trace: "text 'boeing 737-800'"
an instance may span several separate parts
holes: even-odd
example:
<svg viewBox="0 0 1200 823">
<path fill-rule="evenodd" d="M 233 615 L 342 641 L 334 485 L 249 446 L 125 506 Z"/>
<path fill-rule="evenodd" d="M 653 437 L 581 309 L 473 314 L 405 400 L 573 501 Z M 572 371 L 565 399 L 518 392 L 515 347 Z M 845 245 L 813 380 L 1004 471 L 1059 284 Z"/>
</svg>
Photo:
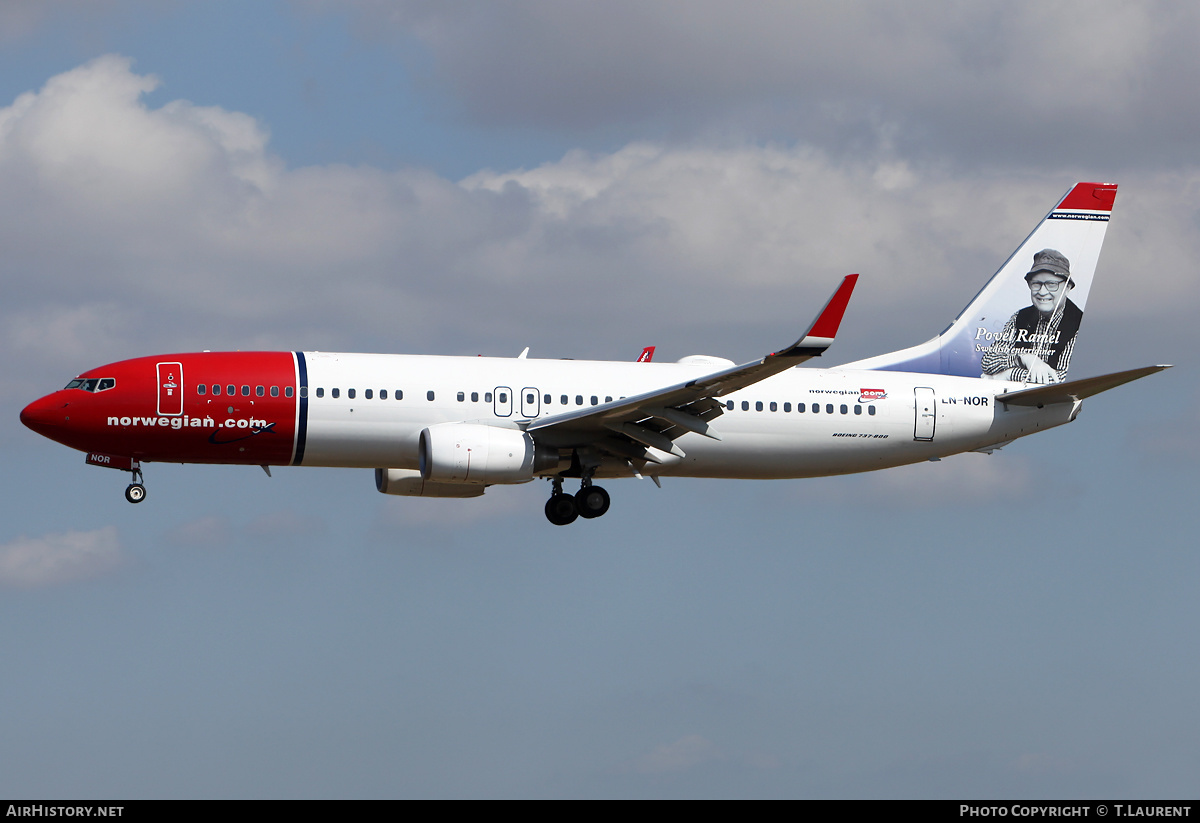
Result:
<svg viewBox="0 0 1200 823">
<path fill-rule="evenodd" d="M 387 495 L 474 498 L 491 486 L 549 478 L 553 488 L 544 513 L 557 526 L 606 514 L 611 498 L 596 480 L 627 477 L 797 478 L 878 470 L 970 451 L 990 451 L 1021 437 L 1073 421 L 1085 398 L 1168 367 L 1156 366 L 1069 381 L 1070 361 L 1117 188 L 1113 184 L 1081 183 L 1070 189 L 944 333 L 921 345 L 830 369 L 800 368 L 832 345 L 858 276 L 846 276 L 808 330 L 794 344 L 741 366 L 720 357 L 691 356 L 674 363 L 651 362 L 649 348 L 637 362 L 558 360 L 307 352 L 207 352 L 139 357 L 88 370 L 24 409 L 20 418 L 29 429 L 87 454 L 86 462 L 133 473 L 125 497 L 136 504 L 145 498 L 142 464 L 160 462 L 294 466 L 374 468 L 376 488 Z M 580 481 L 577 494 L 563 491 L 568 478 Z"/>
</svg>

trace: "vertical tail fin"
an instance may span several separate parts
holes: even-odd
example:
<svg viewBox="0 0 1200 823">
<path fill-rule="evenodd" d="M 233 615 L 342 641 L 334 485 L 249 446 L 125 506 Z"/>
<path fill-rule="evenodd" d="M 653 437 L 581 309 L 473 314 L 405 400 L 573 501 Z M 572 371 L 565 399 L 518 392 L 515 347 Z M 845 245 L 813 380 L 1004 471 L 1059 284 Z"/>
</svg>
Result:
<svg viewBox="0 0 1200 823">
<path fill-rule="evenodd" d="M 1038 383 L 1054 383 L 1065 378 L 1116 193 L 1117 184 L 1078 183 L 1062 198 L 947 329 L 941 335 L 921 345 L 849 364 L 844 367 L 993 378 Z"/>
</svg>

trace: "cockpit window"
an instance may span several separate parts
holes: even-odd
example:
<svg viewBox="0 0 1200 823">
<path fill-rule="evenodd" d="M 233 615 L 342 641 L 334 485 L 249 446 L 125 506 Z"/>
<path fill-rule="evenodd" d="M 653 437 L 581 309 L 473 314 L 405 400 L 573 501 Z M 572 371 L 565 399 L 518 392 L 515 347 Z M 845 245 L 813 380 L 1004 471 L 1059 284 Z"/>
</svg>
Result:
<svg viewBox="0 0 1200 823">
<path fill-rule="evenodd" d="M 115 379 L 111 378 L 75 378 L 68 383 L 65 389 L 80 389 L 89 392 L 94 392 L 107 390 L 115 387 Z"/>
</svg>

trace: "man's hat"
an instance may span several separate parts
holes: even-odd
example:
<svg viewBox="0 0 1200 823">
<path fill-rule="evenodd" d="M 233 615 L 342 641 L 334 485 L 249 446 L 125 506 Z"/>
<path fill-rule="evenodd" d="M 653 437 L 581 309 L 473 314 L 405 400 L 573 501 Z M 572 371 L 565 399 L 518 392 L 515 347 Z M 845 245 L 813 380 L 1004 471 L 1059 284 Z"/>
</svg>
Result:
<svg viewBox="0 0 1200 823">
<path fill-rule="evenodd" d="M 1032 268 L 1025 276 L 1027 283 L 1035 273 L 1045 271 L 1067 279 L 1071 277 L 1068 259 L 1058 251 L 1053 249 L 1044 249 L 1034 255 Z M 1074 285 L 1072 280 L 1070 286 Z"/>
</svg>

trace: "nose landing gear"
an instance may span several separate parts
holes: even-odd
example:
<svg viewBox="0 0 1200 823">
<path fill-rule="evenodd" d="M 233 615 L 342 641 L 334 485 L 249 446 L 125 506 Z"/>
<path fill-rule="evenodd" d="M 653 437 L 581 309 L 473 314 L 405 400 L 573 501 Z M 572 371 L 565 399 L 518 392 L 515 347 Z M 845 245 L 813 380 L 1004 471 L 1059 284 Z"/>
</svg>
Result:
<svg viewBox="0 0 1200 823">
<path fill-rule="evenodd" d="M 128 502 L 136 504 L 142 502 L 146 496 L 146 490 L 143 484 L 144 479 L 140 468 L 132 468 L 132 481 L 125 491 L 125 496 Z"/>
<path fill-rule="evenodd" d="M 585 477 L 578 493 L 571 495 L 564 492 L 562 488 L 563 482 L 562 478 L 553 478 L 552 493 L 545 506 L 545 514 L 550 523 L 561 526 L 570 524 L 581 516 L 587 519 L 599 517 L 608 511 L 611 502 L 609 494 L 601 487 L 592 485 L 590 478 Z"/>
</svg>

